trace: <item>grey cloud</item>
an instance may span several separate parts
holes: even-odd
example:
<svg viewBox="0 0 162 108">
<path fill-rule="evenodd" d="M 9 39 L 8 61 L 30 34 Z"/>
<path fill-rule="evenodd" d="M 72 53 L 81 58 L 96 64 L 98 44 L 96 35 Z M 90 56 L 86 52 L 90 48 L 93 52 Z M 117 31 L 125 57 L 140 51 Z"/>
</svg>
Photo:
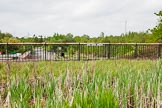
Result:
<svg viewBox="0 0 162 108">
<path fill-rule="evenodd" d="M 143 31 L 154 26 L 157 21 L 157 17 L 152 13 L 159 11 L 162 6 L 162 1 L 158 0 L 121 0 L 65 0 L 0 0 L 0 28 L 2 31 L 14 33 L 16 35 L 25 35 L 29 32 L 31 34 L 36 33 L 34 34 L 39 34 L 50 35 L 54 32 L 65 33 L 71 32 L 77 35 L 88 34 L 94 36 L 99 35 L 100 32 L 104 32 L 109 35 L 111 34 L 118 35 L 124 32 L 124 23 L 127 19 L 128 25 L 128 30 L 137 31 Z"/>
</svg>

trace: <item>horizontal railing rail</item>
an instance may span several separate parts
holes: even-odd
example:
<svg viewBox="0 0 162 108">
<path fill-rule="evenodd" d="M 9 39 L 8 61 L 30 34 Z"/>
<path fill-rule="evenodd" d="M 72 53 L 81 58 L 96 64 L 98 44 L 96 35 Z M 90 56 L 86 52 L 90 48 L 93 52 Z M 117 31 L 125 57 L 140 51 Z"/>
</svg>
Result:
<svg viewBox="0 0 162 108">
<path fill-rule="evenodd" d="M 41 43 L 41 45 L 45 44 L 49 44 L 54 45 L 52 44 L 56 45 L 60 44 L 58 45 L 63 44 L 61 45 L 66 44 L 64 45 L 71 44 L 75 45 L 80 44 L 109 44 L 122 45 L 126 44 L 131 45 L 136 45 L 134 44 L 143 45 L 162 45 L 162 43 L 53 43 L 44 42 L 40 43 L 0 43 L 0 45 L 10 44 L 17 45 L 18 44 L 19 45 L 23 44 L 21 45 L 40 45 Z"/>
</svg>

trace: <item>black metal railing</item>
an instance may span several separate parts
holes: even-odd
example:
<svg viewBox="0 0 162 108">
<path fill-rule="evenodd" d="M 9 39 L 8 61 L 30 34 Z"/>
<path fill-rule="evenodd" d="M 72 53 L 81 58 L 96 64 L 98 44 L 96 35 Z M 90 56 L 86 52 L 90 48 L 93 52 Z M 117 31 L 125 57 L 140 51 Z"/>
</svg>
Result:
<svg viewBox="0 0 162 108">
<path fill-rule="evenodd" d="M 55 61 L 66 60 L 100 60 L 119 59 L 157 59 L 162 58 L 162 43 L 0 43 L 0 61 L 34 61 L 47 60 L 45 61 L 51 60 Z"/>
</svg>

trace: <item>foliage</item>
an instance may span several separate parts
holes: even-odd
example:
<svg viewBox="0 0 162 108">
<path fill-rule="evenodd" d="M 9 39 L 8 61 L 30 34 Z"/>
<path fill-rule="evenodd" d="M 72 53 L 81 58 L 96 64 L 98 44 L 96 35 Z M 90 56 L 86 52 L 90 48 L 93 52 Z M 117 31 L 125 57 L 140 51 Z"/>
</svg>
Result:
<svg viewBox="0 0 162 108">
<path fill-rule="evenodd" d="M 162 42 L 162 11 L 160 11 L 157 13 L 154 14 L 157 15 L 159 18 L 159 24 L 151 30 L 153 35 L 155 36 L 155 40 L 160 42 L 161 40 Z"/>
<path fill-rule="evenodd" d="M 74 108 L 80 108 L 84 107 L 89 108 L 131 108 L 129 107 L 141 108 L 145 107 L 149 108 L 160 107 L 160 99 L 162 98 L 160 94 L 161 90 L 162 73 L 162 67 L 161 69 L 162 61 L 160 60 L 156 61 L 146 60 L 139 61 L 133 60 L 132 61 L 126 60 L 120 60 L 116 61 L 96 61 L 90 62 L 84 61 L 78 62 L 74 61 L 62 62 L 44 62 L 10 63 L 9 64 L 4 63 L 0 63 L 0 101 L 0 107 L 35 107 Z M 5 68 L 9 65 L 10 68 Z M 8 74 L 5 74 L 7 70 Z"/>
<path fill-rule="evenodd" d="M 21 41 L 17 38 L 13 37 L 10 33 L 1 33 L 0 31 L 0 42 L 3 43 L 20 43 Z M 11 53 L 15 52 L 13 53 L 18 52 L 20 51 L 19 45 L 11 46 L 9 45 L 8 47 L 9 51 L 7 52 Z M 6 47 L 8 46 L 4 45 L 1 45 L 0 47 L 0 51 L 3 51 L 1 52 L 6 53 Z"/>
<path fill-rule="evenodd" d="M 81 36 L 75 36 L 70 33 L 66 34 L 67 35 L 55 33 L 54 32 L 53 36 L 48 36 L 47 38 L 43 38 L 42 41 L 41 40 L 41 38 L 37 38 L 41 36 L 37 36 L 25 38 L 23 37 L 24 38 L 20 38 L 18 39 L 22 42 L 49 42 L 49 43 L 51 42 L 62 43 L 75 42 L 80 43 L 78 42 L 82 43 L 80 42 L 89 43 L 87 42 L 96 43 L 110 43 L 108 42 L 113 43 L 142 43 L 157 42 L 157 40 L 155 40 L 154 36 L 151 34 L 147 32 L 128 32 L 127 34 L 118 36 L 114 36 L 112 35 L 108 36 L 106 35 L 102 32 L 101 31 L 101 35 L 97 37 L 91 37 L 85 34 Z"/>
</svg>

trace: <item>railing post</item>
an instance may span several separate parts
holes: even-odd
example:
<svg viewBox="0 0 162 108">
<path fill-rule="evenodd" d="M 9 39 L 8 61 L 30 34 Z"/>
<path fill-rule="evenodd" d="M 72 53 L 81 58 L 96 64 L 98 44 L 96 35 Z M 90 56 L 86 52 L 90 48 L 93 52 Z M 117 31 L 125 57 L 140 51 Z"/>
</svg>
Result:
<svg viewBox="0 0 162 108">
<path fill-rule="evenodd" d="M 45 41 L 45 62 L 46 60 L 46 56 L 47 50 L 46 46 L 47 46 Z"/>
<path fill-rule="evenodd" d="M 78 45 L 78 61 L 80 61 L 80 42 Z"/>
<path fill-rule="evenodd" d="M 136 42 L 134 52 L 134 58 L 136 59 L 138 56 L 137 49 L 138 51 L 138 44 Z"/>
<path fill-rule="evenodd" d="M 161 44 L 159 44 L 158 47 L 158 57 L 160 60 L 161 56 Z"/>
<path fill-rule="evenodd" d="M 108 55 L 107 56 L 109 60 L 110 58 L 110 48 L 111 44 L 109 42 L 108 47 Z"/>
<path fill-rule="evenodd" d="M 8 48 L 8 41 L 6 44 L 6 49 L 7 61 L 9 60 Z"/>
</svg>

